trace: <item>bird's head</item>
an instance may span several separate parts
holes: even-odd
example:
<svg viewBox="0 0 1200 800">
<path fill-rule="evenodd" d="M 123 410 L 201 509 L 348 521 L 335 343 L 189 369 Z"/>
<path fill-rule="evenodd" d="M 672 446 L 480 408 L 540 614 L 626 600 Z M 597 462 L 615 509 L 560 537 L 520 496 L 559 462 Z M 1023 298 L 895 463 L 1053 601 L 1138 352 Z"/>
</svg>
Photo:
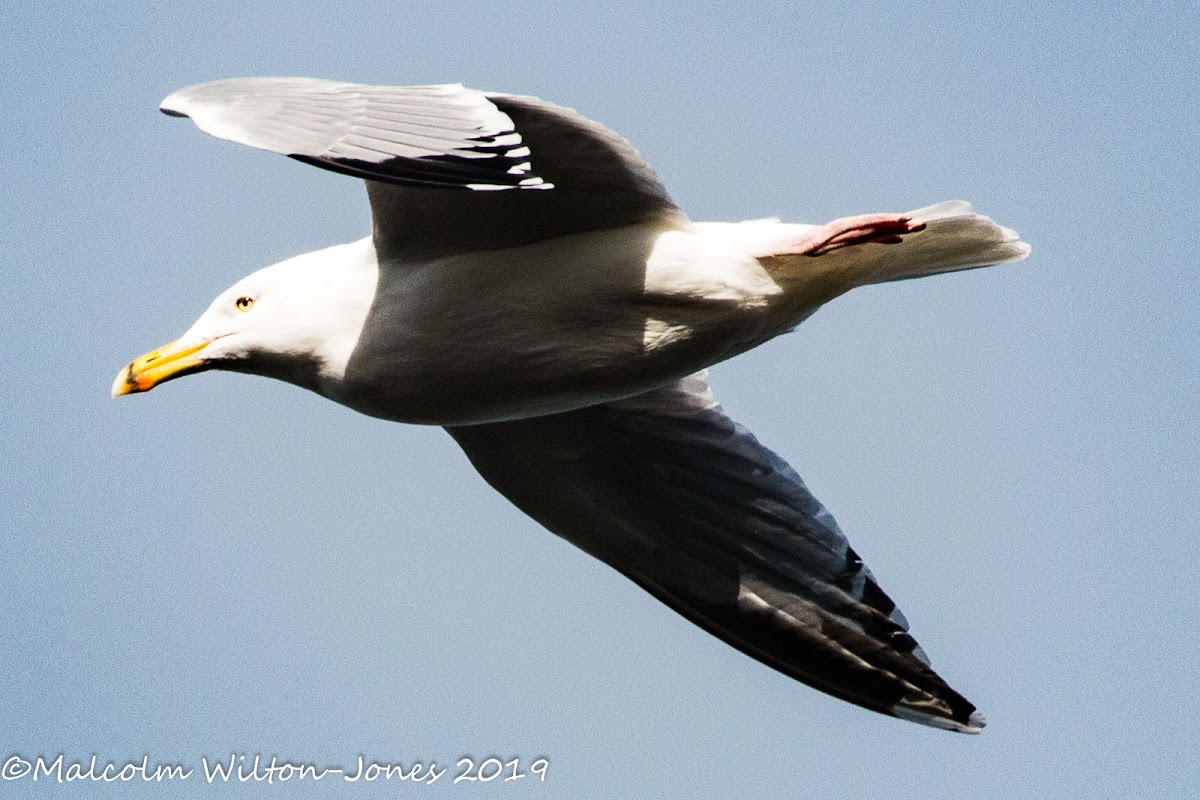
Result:
<svg viewBox="0 0 1200 800">
<path fill-rule="evenodd" d="M 375 274 L 359 242 L 299 256 L 252 273 L 219 295 L 186 333 L 174 341 L 136 358 L 117 375 L 112 388 L 113 397 L 149 390 L 168 380 L 209 369 L 222 369 L 274 377 L 314 389 L 323 372 L 342 370 L 355 344 L 373 296 Z"/>
</svg>

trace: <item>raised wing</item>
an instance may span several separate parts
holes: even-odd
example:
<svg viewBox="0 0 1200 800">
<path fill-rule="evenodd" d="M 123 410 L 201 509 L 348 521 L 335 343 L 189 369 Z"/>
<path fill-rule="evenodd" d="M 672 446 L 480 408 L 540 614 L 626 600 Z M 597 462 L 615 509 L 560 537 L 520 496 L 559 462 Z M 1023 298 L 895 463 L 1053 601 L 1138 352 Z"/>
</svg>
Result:
<svg viewBox="0 0 1200 800">
<path fill-rule="evenodd" d="M 236 78 L 200 84 L 169 94 L 160 107 L 166 114 L 190 117 L 201 129 L 215 136 L 282 154 L 324 168 L 366 179 L 372 206 L 377 246 L 384 257 L 423 257 L 525 244 L 564 234 L 649 221 L 683 222 L 683 217 L 642 157 L 618 135 L 572 111 L 533 98 L 484 93 L 457 85 L 413 86 L 373 86 L 305 78 Z"/>
<path fill-rule="evenodd" d="M 928 659 L 908 632 L 907 622 L 851 548 L 835 522 L 792 469 L 714 405 L 702 373 L 673 386 L 624 401 L 548 417 L 449 429 L 485 480 L 544 526 L 619 570 L 682 615 L 763 663 L 824 692 L 875 711 L 946 729 L 976 734 L 985 724 L 982 716 L 930 668 Z"/>
</svg>

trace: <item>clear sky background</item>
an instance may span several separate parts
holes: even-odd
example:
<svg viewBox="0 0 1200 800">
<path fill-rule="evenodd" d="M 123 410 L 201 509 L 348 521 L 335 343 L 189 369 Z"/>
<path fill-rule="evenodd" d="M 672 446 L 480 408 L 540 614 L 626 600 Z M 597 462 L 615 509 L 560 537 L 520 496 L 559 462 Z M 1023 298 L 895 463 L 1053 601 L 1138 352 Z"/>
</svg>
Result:
<svg viewBox="0 0 1200 800">
<path fill-rule="evenodd" d="M 376 797 L 471 794 L 501 797 L 1176 798 L 1195 790 L 1200 681 L 1197 617 L 1200 343 L 1198 14 L 1186 4 L 856 3 L 589 4 L 548 2 L 204 3 L 69 3 L 11 0 L 0 7 L 0 111 L 6 142 L 0 165 L 0 347 L 6 378 L 0 469 L 0 755 L 185 763 L 242 752 L 351 768 L 358 758 L 451 765 L 462 756 L 550 759 L 548 779 L 477 785 L 295 785 L 255 795 Z M 154 110 L 166 93 L 196 81 L 243 75 L 298 75 L 395 84 L 445 82 L 540 95 L 607 123 L 639 147 L 693 218 L 731 220 L 775 215 L 802 222 L 965 197 L 1034 244 L 1033 257 L 1018 265 L 864 289 L 836 301 L 796 331 L 712 371 L 715 390 L 729 412 L 792 463 L 837 517 L 945 678 L 980 707 L 991 723 L 980 737 L 955 735 L 867 713 L 785 678 L 690 625 L 611 570 L 538 527 L 489 490 L 442 430 L 381 423 L 279 382 L 214 372 L 113 402 L 108 387 L 122 364 L 184 331 L 218 291 L 259 266 L 368 232 L 367 200 L 358 181 L 214 139 Z M 247 797 L 251 788 L 206 786 L 198 775 L 178 786 L 0 783 L 3 796 Z"/>
</svg>

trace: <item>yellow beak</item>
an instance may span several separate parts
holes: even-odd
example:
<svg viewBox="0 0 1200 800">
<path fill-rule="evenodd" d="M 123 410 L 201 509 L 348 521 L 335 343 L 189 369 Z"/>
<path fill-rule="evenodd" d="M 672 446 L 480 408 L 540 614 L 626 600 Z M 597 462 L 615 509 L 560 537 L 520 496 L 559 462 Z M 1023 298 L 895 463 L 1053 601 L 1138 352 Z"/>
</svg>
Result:
<svg viewBox="0 0 1200 800">
<path fill-rule="evenodd" d="M 172 342 L 135 359 L 117 375 L 112 388 L 112 397 L 116 397 L 128 394 L 147 391 L 159 384 L 176 377 L 193 372 L 206 364 L 196 355 L 207 346 L 211 340 L 206 340 L 181 347 L 178 341 Z"/>
</svg>

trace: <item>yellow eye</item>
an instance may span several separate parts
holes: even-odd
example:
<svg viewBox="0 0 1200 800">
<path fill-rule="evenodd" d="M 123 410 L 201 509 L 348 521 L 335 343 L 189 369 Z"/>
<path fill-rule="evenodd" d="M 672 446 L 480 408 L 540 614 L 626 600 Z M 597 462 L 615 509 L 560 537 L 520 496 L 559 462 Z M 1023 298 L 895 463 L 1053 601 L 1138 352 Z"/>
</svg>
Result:
<svg viewBox="0 0 1200 800">
<path fill-rule="evenodd" d="M 247 296 L 241 296 L 236 299 L 234 305 L 240 311 L 248 311 L 254 305 L 254 298 Z"/>
</svg>

